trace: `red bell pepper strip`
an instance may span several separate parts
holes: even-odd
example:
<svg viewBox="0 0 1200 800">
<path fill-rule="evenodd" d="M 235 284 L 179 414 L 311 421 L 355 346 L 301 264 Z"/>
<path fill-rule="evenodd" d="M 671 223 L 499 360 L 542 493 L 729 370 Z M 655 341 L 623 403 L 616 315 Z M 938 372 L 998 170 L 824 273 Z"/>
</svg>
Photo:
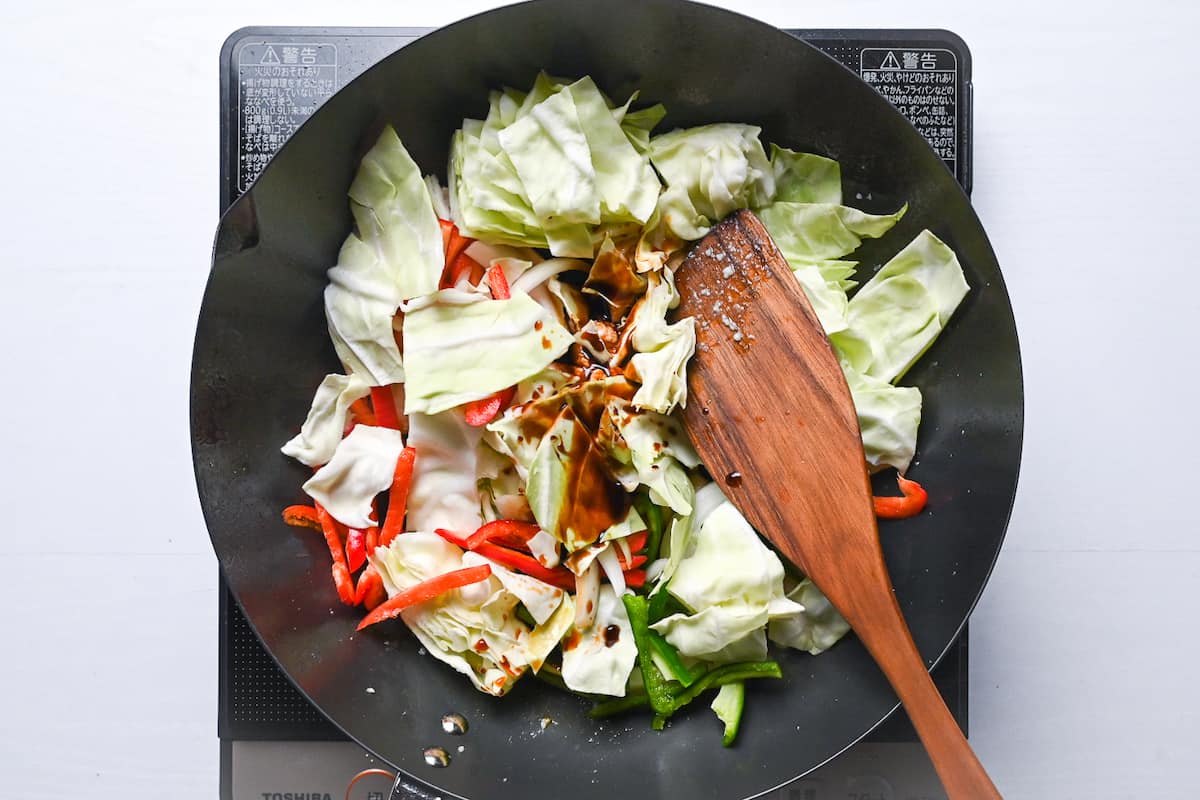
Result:
<svg viewBox="0 0 1200 800">
<path fill-rule="evenodd" d="M 625 541 L 628 545 L 630 552 L 636 554 L 642 551 L 646 546 L 648 539 L 648 531 L 640 531 L 625 537 Z M 619 552 L 620 550 L 619 545 L 616 545 Z"/>
<path fill-rule="evenodd" d="M 351 573 L 358 571 L 366 561 L 366 529 L 350 528 L 346 540 L 346 555 L 348 568 Z"/>
<path fill-rule="evenodd" d="M 576 583 L 574 574 L 565 568 L 547 568 L 530 555 L 486 542 L 476 547 L 474 552 L 499 564 L 562 589 L 574 592 Z"/>
<path fill-rule="evenodd" d="M 469 538 L 443 528 L 436 528 L 435 533 L 451 543 L 463 549 L 467 549 L 468 539 Z"/>
<path fill-rule="evenodd" d="M 487 269 L 486 274 L 488 282 L 493 298 L 497 300 L 504 300 L 511 299 L 511 291 L 506 277 L 500 264 L 493 264 Z"/>
<path fill-rule="evenodd" d="M 377 526 L 367 529 L 365 540 L 365 545 L 366 555 L 371 556 L 378 545 L 379 528 Z"/>
<path fill-rule="evenodd" d="M 516 534 L 504 533 L 492 537 L 488 540 L 492 543 L 526 553 L 532 553 L 527 540 Z"/>
<path fill-rule="evenodd" d="M 356 592 L 346 561 L 345 555 L 340 532 L 341 527 L 320 504 L 316 504 L 315 509 L 323 531 L 325 539 L 333 560 L 332 569 L 333 580 L 340 600 L 347 605 L 354 605 Z"/>
<path fill-rule="evenodd" d="M 453 264 L 457 262 L 460 257 L 465 255 L 465 250 L 476 240 L 461 235 L 455 227 L 446 251 L 446 264 Z"/>
<path fill-rule="evenodd" d="M 386 599 L 386 592 L 380 575 L 373 564 L 369 564 L 359 577 L 356 589 L 356 604 L 365 606 L 368 611 L 372 610 Z"/>
<path fill-rule="evenodd" d="M 378 546 L 386 548 L 403 529 L 408 497 L 412 481 L 416 452 L 413 447 L 405 447 L 398 458 L 394 473 L 393 482 L 389 492 L 389 507 L 378 540 Z"/>
<path fill-rule="evenodd" d="M 897 474 L 898 485 L 904 497 L 884 496 L 877 496 L 873 497 L 874 511 L 877 517 L 895 519 L 912 517 L 920 513 L 925 507 L 927 500 L 927 493 L 920 484 Z"/>
<path fill-rule="evenodd" d="M 377 426 L 378 422 L 376 417 L 370 406 L 365 398 L 359 398 L 350 404 L 351 424 L 362 424 L 372 426 Z"/>
<path fill-rule="evenodd" d="M 485 398 L 467 403 L 464 408 L 465 412 L 465 419 L 468 424 L 476 427 L 480 427 L 492 421 L 500 411 L 509 405 L 515 393 L 515 387 L 509 387 Z"/>
<path fill-rule="evenodd" d="M 436 529 L 436 533 L 452 543 L 466 550 L 474 550 L 481 544 L 487 542 L 498 543 L 511 549 L 523 549 L 528 552 L 527 541 L 540 531 L 538 524 L 514 520 L 496 520 L 485 524 L 467 537 L 445 529 Z"/>
<path fill-rule="evenodd" d="M 516 550 L 527 554 L 531 552 L 526 539 L 514 533 L 499 533 L 488 538 L 489 542 L 512 550 Z M 474 549 L 476 545 L 472 545 L 470 541 L 473 535 L 469 536 L 464 535 L 444 529 L 435 529 L 436 533 L 448 541 L 465 550 Z"/>
<path fill-rule="evenodd" d="M 283 509 L 282 516 L 285 523 L 290 526 L 310 528 L 321 532 L 322 526 L 314 507 L 303 505 L 294 505 Z"/>
<path fill-rule="evenodd" d="M 444 270 L 440 288 L 450 288 L 456 285 L 465 277 L 472 283 L 477 283 L 484 274 L 484 267 L 464 252 L 460 252 L 453 261 L 449 262 Z"/>
<path fill-rule="evenodd" d="M 475 239 L 463 236 L 453 222 L 439 219 L 442 234 L 445 257 L 445 265 L 448 266 L 455 263 L 458 258 Z"/>
<path fill-rule="evenodd" d="M 565 568 L 547 568 L 529 554 L 496 544 L 495 540 L 513 534 L 496 534 L 495 538 L 471 546 L 471 536 L 466 537 L 451 531 L 439 528 L 434 531 L 448 541 L 464 549 L 470 550 L 508 568 L 570 592 L 574 592 L 576 588 L 575 575 Z M 644 585 L 646 578 L 645 570 L 640 568 L 648 559 L 644 556 L 635 556 L 632 565 L 623 572 L 627 585 L 637 588 Z"/>
<path fill-rule="evenodd" d="M 397 594 L 377 607 L 356 626 L 359 631 L 384 620 L 394 618 L 400 615 L 402 611 L 415 604 L 430 600 L 451 590 L 487 579 L 491 574 L 491 568 L 486 564 L 452 571 L 419 583 Z"/>
<path fill-rule="evenodd" d="M 648 560 L 647 556 L 643 555 L 633 555 L 630 561 L 627 562 L 618 551 L 618 561 L 622 569 L 625 570 L 635 569 L 643 566 Z"/>
<path fill-rule="evenodd" d="M 483 525 L 466 539 L 467 549 L 475 550 L 480 544 L 501 536 L 513 536 L 518 538 L 522 541 L 526 541 L 536 535 L 540 530 L 538 524 L 513 520 L 496 520 Z"/>
<path fill-rule="evenodd" d="M 395 400 L 390 386 L 377 386 L 370 389 L 373 410 L 379 426 L 400 430 L 400 422 L 396 407 Z"/>
</svg>

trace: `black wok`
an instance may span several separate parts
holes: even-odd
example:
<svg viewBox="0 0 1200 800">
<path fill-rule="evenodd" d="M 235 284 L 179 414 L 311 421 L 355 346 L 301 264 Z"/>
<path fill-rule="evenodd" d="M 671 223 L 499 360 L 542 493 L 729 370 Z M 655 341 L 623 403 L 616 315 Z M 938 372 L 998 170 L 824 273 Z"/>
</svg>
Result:
<svg viewBox="0 0 1200 800">
<path fill-rule="evenodd" d="M 505 85 L 527 87 L 541 68 L 567 77 L 589 74 L 615 98 L 640 88 L 643 102 L 665 102 L 670 114 L 659 130 L 719 120 L 762 125 L 764 140 L 828 155 L 841 161 L 849 198 L 875 212 L 910 202 L 910 211 L 889 237 L 860 251 L 864 266 L 876 265 L 927 226 L 959 253 L 972 291 L 940 340 L 904 381 L 925 390 L 924 420 L 914 476 L 930 490 L 930 512 L 883 526 L 883 545 L 896 590 L 918 646 L 930 665 L 952 644 L 979 596 L 1001 544 L 1016 486 L 1022 426 L 1021 374 L 1013 318 L 999 270 L 985 233 L 958 185 L 914 128 L 857 77 L 810 46 L 767 25 L 718 9 L 667 0 L 611 0 L 595 3 L 543 0 L 474 17 L 428 35 L 369 70 L 328 101 L 292 138 L 221 222 L 195 342 L 191 395 L 194 462 L 203 510 L 225 577 L 257 633 L 292 681 L 338 726 L 371 751 L 451 795 L 480 800 L 545 797 L 747 798 L 793 779 L 831 758 L 867 733 L 894 709 L 897 699 L 859 643 L 851 637 L 817 658 L 791 651 L 780 653 L 785 679 L 751 686 L 738 745 L 722 749 L 719 724 L 702 703 L 657 734 L 641 716 L 594 723 L 585 716 L 586 703 L 529 678 L 502 700 L 479 693 L 462 677 L 423 653 L 408 633 L 354 635 L 358 612 L 339 605 L 329 578 L 328 555 L 320 538 L 283 526 L 278 510 L 299 500 L 306 470 L 278 452 L 303 419 L 314 388 L 327 372 L 340 370 L 325 331 L 321 290 L 351 223 L 345 196 L 360 156 L 384 121 L 392 123 L 423 170 L 444 175 L 449 136 L 465 117 L 485 115 L 487 90 Z M 434 770 L 423 763 L 422 748 L 438 743 L 467 746 L 448 769 Z M 462 712 L 472 723 L 468 737 L 450 740 L 438 724 L 446 711 Z"/>
</svg>

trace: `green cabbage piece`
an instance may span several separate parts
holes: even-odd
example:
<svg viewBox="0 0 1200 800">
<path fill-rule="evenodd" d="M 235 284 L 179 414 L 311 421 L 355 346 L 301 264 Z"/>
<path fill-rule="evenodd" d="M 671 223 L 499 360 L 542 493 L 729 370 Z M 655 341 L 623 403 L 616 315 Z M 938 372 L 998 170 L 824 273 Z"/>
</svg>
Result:
<svg viewBox="0 0 1200 800">
<path fill-rule="evenodd" d="M 638 352 L 631 357 L 628 371 L 635 380 L 641 384 L 632 401 L 636 407 L 667 414 L 677 407 L 685 407 L 687 395 L 686 370 L 687 363 L 694 353 L 696 344 L 695 321 L 691 316 L 670 324 L 666 322 L 666 313 L 678 303 L 678 295 L 669 270 L 648 273 L 649 282 L 646 294 L 632 312 L 636 317 L 629 323 L 634 326 L 631 338 L 634 347 Z"/>
<path fill-rule="evenodd" d="M 546 239 L 528 202 L 522 197 L 520 183 L 512 166 L 504 155 L 487 151 L 482 145 L 483 123 L 477 120 L 465 120 L 461 129 L 452 136 L 448 179 L 448 195 L 453 219 L 464 234 L 498 243 L 540 247 L 546 247 Z"/>
<path fill-rule="evenodd" d="M 666 190 L 659 196 L 657 211 L 662 225 L 679 239 L 698 240 L 707 233 L 710 226 L 736 209 L 763 205 L 775 194 L 774 172 L 758 137 L 761 129 L 750 125 L 722 123 L 672 131 L 653 137 L 650 142 L 650 159 L 666 184 Z"/>
<path fill-rule="evenodd" d="M 441 233 L 429 187 L 390 125 L 363 159 L 348 195 L 357 230 L 348 237 L 339 253 L 337 265 L 328 272 L 329 282 L 324 295 L 326 315 L 333 345 L 347 373 L 355 373 L 370 385 L 385 385 L 406 379 L 401 356 L 393 338 L 392 323 L 397 308 L 404 300 L 436 291 L 444 264 Z"/>
<path fill-rule="evenodd" d="M 672 615 L 650 625 L 683 655 L 711 661 L 730 661 L 745 658 L 748 644 L 757 656 L 760 651 L 761 632 L 772 618 L 797 613 L 802 609 L 784 596 L 783 583 L 784 571 L 777 555 L 765 546 L 753 529 L 731 503 L 723 501 L 691 533 L 686 552 L 668 583 L 667 590 L 691 612 Z M 765 639 L 761 646 L 765 653 Z"/>
<path fill-rule="evenodd" d="M 370 388 L 356 373 L 347 376 L 332 374 L 326 376 L 318 388 L 300 432 L 283 446 L 282 452 L 308 466 L 316 468 L 329 462 L 343 436 L 350 404 L 369 394 Z"/>
<path fill-rule="evenodd" d="M 567 351 L 574 339 L 545 308 L 527 295 L 518 293 L 508 300 L 490 300 L 479 294 L 450 289 L 440 291 L 405 306 L 403 325 L 407 379 L 404 412 L 434 414 L 492 394 L 533 376 Z"/>
<path fill-rule="evenodd" d="M 402 144 L 394 129 L 389 125 L 382 132 L 377 142 L 364 157 L 349 191 L 351 206 L 359 237 L 376 251 L 381 262 L 386 266 L 401 299 L 417 297 L 437 290 L 445 259 L 441 232 L 429 190 L 418 167 Z"/>
<path fill-rule="evenodd" d="M 565 88 L 574 104 L 594 169 L 596 190 L 599 197 L 601 221 L 608 223 L 621 222 L 645 223 L 654 211 L 661 185 L 647 157 L 630 140 L 630 129 L 646 135 L 662 115 L 653 107 L 633 115 L 625 115 L 628 125 L 616 120 L 609 103 L 590 77 L 584 77 Z"/>
<path fill-rule="evenodd" d="M 627 459 L 633 468 L 638 484 L 648 487 L 651 501 L 661 506 L 670 507 L 677 515 L 691 515 L 694 490 L 687 470 L 698 467 L 700 460 L 677 419 L 653 412 L 625 410 L 615 413 L 615 425 L 626 448 L 616 456 L 619 460 Z"/>
<path fill-rule="evenodd" d="M 760 217 L 806 293 L 827 335 L 846 330 L 848 307 L 846 290 L 855 285 L 851 278 L 857 262 L 840 260 L 858 248 L 863 238 L 883 236 L 903 215 L 907 206 L 890 215 L 872 215 L 830 202 L 803 202 L 782 201 L 773 203 L 759 210 Z M 792 195 L 800 195 L 797 187 L 791 186 Z M 810 195 L 820 196 L 821 192 L 813 190 Z M 825 196 L 834 196 L 826 187 Z"/>
<path fill-rule="evenodd" d="M 616 595 L 610 585 L 600 587 L 593 623 L 581 632 L 575 647 L 564 648 L 562 670 L 563 680 L 571 691 L 616 696 L 625 696 L 630 675 L 637 660 L 637 650 L 628 615 L 623 603 Z M 618 628 L 618 634 L 610 646 L 611 635 L 605 632 L 611 626 Z"/>
<path fill-rule="evenodd" d="M 831 340 L 844 361 L 861 374 L 890 383 L 901 377 L 937 338 L 969 289 L 955 252 L 926 229 L 878 271 L 849 301 L 847 315 L 848 328 L 832 335 Z"/>
<path fill-rule="evenodd" d="M 538 104 L 499 133 L 499 143 L 515 170 L 553 253 L 560 256 L 587 257 L 593 253 L 589 227 L 600 223 L 600 200 L 596 185 L 596 175 L 584 130 L 571 93 L 559 91 Z"/>
<path fill-rule="evenodd" d="M 376 251 L 352 233 L 344 243 L 339 253 L 337 265 L 328 271 L 329 282 L 323 294 L 329 333 L 335 350 L 347 374 L 357 375 L 370 386 L 381 386 L 405 381 L 405 373 L 401 355 L 395 342 L 392 325 L 396 310 L 402 299 L 397 291 L 389 270 Z"/>
<path fill-rule="evenodd" d="M 405 445 L 400 431 L 376 426 L 358 425 L 338 443 L 331 459 L 313 474 L 302 486 L 305 492 L 327 509 L 331 516 L 342 524 L 352 528 L 374 527 L 380 521 L 374 518 L 373 502 L 376 496 L 391 485 L 397 460 Z"/>
<path fill-rule="evenodd" d="M 772 619 L 768 627 L 770 640 L 782 646 L 803 650 L 816 655 L 828 649 L 850 630 L 850 626 L 836 609 L 810 580 L 804 579 L 787 592 L 788 599 L 800 605 L 802 611 Z"/>
<path fill-rule="evenodd" d="M 407 530 L 430 531 L 441 528 L 464 533 L 474 532 L 483 522 L 478 476 L 484 458 L 489 448 L 481 444 L 482 429 L 467 424 L 460 409 L 453 409 L 437 414 L 412 413 L 408 415 L 409 431 L 407 442 L 419 454 L 414 463 L 412 480 L 407 501 Z"/>
<path fill-rule="evenodd" d="M 859 247 L 863 238 L 883 236 L 903 215 L 907 206 L 890 215 L 872 215 L 831 202 L 805 202 L 779 201 L 766 206 L 759 211 L 760 217 L 806 293 L 827 335 L 845 330 L 848 326 L 848 303 L 846 291 L 855 285 L 851 278 L 857 262 L 841 260 Z M 788 189 L 794 197 L 802 195 L 801 188 L 811 189 L 809 196 L 822 196 L 822 191 L 806 185 L 802 187 L 791 185 Z M 829 186 L 823 195 L 834 196 Z M 840 197 L 840 185 L 836 193 Z"/>
<path fill-rule="evenodd" d="M 899 387 L 882 380 L 861 374 L 847 364 L 843 364 L 843 371 L 849 386 L 858 418 L 866 460 L 873 469 L 892 466 L 902 473 L 906 472 L 915 453 L 918 428 L 920 423 L 922 398 L 920 390 L 914 387 Z"/>
<path fill-rule="evenodd" d="M 555 419 L 538 444 L 529 471 L 526 490 L 532 513 L 539 526 L 553 535 L 571 551 L 579 550 L 595 542 L 603 532 L 599 530 L 576 530 L 571 512 L 575 501 L 586 502 L 590 499 L 579 497 L 581 491 L 594 491 L 596 487 L 609 487 L 611 479 L 607 455 L 571 409 L 566 407 Z M 614 486 L 610 491 L 625 491 L 620 486 Z"/>
<path fill-rule="evenodd" d="M 651 132 L 666 115 L 666 110 L 662 103 L 633 112 L 628 111 L 629 106 L 636 97 L 636 92 L 621 110 L 621 117 L 618 121 L 630 142 L 638 153 L 643 154 L 648 153 L 650 145 Z M 614 117 L 618 114 L 614 110 Z"/>
<path fill-rule="evenodd" d="M 840 164 L 835 160 L 813 154 L 796 152 L 773 144 L 771 150 L 771 164 L 775 180 L 775 193 L 772 200 L 777 202 L 826 203 L 838 205 L 842 204 L 842 194 Z"/>
<path fill-rule="evenodd" d="M 774 202 L 760 210 L 759 215 L 777 245 L 790 263 L 816 264 L 823 267 L 825 262 L 840 259 L 858 248 L 863 238 L 878 238 L 891 229 L 907 210 L 907 204 L 893 214 L 874 215 L 849 207 L 830 203 Z"/>
<path fill-rule="evenodd" d="M 628 105 L 616 110 L 588 76 L 568 85 L 542 74 L 527 95 L 511 90 L 492 92 L 487 120 L 466 120 L 452 141 L 449 175 L 451 211 L 466 234 L 499 242 L 549 248 L 555 256 L 591 257 L 597 226 L 619 223 L 645 223 L 653 211 L 661 187 L 641 144 L 661 114 L 654 109 L 627 114 Z"/>
<path fill-rule="evenodd" d="M 434 657 L 469 677 L 479 690 L 498 696 L 506 693 L 528 666 L 538 669 L 570 625 L 574 608 L 563 594 L 560 606 L 542 624 L 530 630 L 514 612 L 522 597 L 506 588 L 505 581 L 520 583 L 522 595 L 546 592 L 552 603 L 555 591 L 551 587 L 541 590 L 519 577 L 495 575 L 403 610 L 401 617 L 424 647 Z M 377 548 L 369 558 L 381 575 L 389 597 L 426 580 L 485 560 L 475 556 L 465 560 L 461 550 L 432 532 L 410 532 L 393 540 L 390 546 Z M 488 646 L 477 648 L 481 640 Z"/>
</svg>

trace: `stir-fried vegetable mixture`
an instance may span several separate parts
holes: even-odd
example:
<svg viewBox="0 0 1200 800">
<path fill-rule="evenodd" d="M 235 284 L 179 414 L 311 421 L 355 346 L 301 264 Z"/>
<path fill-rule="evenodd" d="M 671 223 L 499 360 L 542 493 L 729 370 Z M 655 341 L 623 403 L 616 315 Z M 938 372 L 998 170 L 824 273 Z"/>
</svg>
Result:
<svg viewBox="0 0 1200 800">
<path fill-rule="evenodd" d="M 906 471 L 913 457 L 921 409 L 920 390 L 894 384 L 934 341 L 968 289 L 955 254 L 929 231 L 922 232 L 851 296 L 857 263 L 848 259 L 864 238 L 884 236 L 905 211 L 875 216 L 844 205 L 838 162 L 772 145 L 769 157 L 753 125 L 717 124 L 653 135 L 666 110 L 613 104 L 588 77 L 569 83 L 541 75 L 529 92 L 494 91 L 486 120 L 466 120 L 453 137 L 446 187 L 420 170 L 390 127 L 364 158 L 348 195 L 355 225 L 331 271 L 324 299 L 330 335 L 344 370 L 321 381 L 302 429 L 282 451 L 316 471 L 303 487 L 313 503 L 285 509 L 285 522 L 321 531 L 331 554 L 333 579 L 341 602 L 367 609 L 359 629 L 400 617 L 430 654 L 464 674 L 482 691 L 501 696 L 530 673 L 594 700 L 593 717 L 649 707 L 656 727 L 711 688 L 727 746 L 737 736 L 748 680 L 781 676 L 767 643 L 821 654 L 849 629 L 814 584 L 789 571 L 704 471 L 676 412 L 687 403 L 686 369 L 696 343 L 694 319 L 671 319 L 678 298 L 673 277 L 689 246 L 725 214 L 748 206 L 760 215 L 805 290 L 841 359 L 856 404 L 869 466 Z M 925 505 L 924 489 L 900 475 L 901 497 L 875 498 L 879 516 L 910 517 Z"/>
</svg>

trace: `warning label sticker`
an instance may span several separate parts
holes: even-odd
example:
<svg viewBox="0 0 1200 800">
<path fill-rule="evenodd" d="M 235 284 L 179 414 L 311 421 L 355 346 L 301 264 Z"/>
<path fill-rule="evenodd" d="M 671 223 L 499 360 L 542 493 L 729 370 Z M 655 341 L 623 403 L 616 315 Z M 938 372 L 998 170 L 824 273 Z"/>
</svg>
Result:
<svg viewBox="0 0 1200 800">
<path fill-rule="evenodd" d="M 338 76 L 338 53 L 335 44 L 298 42 L 294 43 L 249 43 L 242 46 L 237 57 L 238 158 L 236 187 L 238 192 L 244 192 L 274 154 L 299 126 L 326 100 L 336 92 Z"/>
<path fill-rule="evenodd" d="M 927 140 L 934 150 L 957 175 L 958 152 L 958 111 L 959 93 L 956 55 L 948 49 L 864 48 L 860 53 L 859 73 L 862 78 L 895 106 Z"/>
</svg>

